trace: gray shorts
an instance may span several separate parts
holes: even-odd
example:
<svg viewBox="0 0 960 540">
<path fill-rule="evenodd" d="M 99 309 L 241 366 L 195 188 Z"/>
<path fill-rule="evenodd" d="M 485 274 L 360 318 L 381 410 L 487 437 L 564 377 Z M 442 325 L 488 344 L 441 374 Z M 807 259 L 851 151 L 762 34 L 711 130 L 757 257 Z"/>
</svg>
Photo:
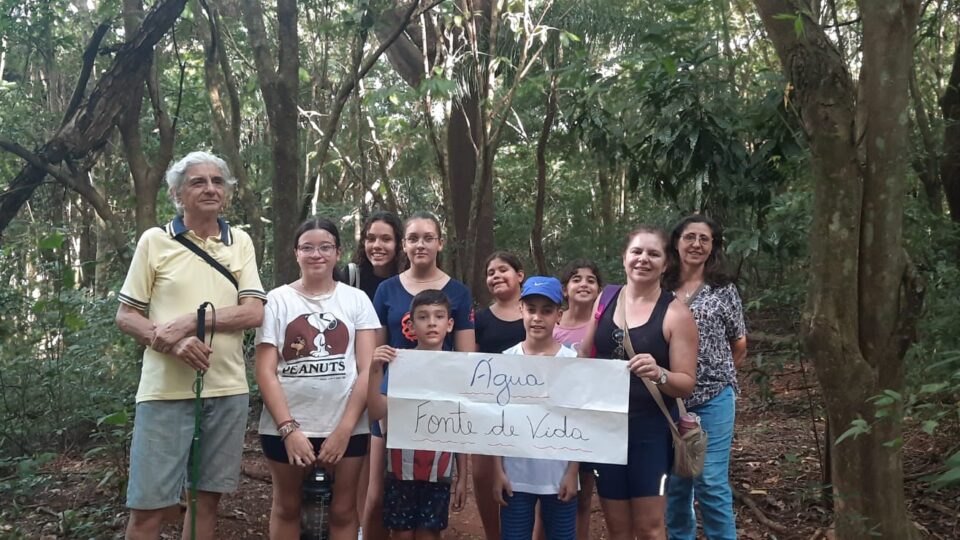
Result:
<svg viewBox="0 0 960 540">
<path fill-rule="evenodd" d="M 188 464 L 194 432 L 194 399 L 145 401 L 137 404 L 130 453 L 130 468 L 126 503 L 129 508 L 144 510 L 158 509 L 177 504 L 184 490 L 189 487 Z M 201 491 L 224 493 L 235 491 L 238 487 L 249 401 L 247 393 L 230 396 L 202 399 L 199 476 L 198 487 Z"/>
</svg>

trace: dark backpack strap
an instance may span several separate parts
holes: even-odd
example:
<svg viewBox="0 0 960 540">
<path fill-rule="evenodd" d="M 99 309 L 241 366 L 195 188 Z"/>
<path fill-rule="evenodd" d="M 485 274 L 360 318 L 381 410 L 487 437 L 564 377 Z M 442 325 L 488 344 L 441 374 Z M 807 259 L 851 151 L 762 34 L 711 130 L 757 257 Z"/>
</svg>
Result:
<svg viewBox="0 0 960 540">
<path fill-rule="evenodd" d="M 237 280 L 222 264 L 217 261 L 204 250 L 192 242 L 183 238 L 182 236 L 174 236 L 175 240 L 194 253 L 206 262 L 231 282 L 234 287 L 239 290 L 239 285 Z"/>
</svg>

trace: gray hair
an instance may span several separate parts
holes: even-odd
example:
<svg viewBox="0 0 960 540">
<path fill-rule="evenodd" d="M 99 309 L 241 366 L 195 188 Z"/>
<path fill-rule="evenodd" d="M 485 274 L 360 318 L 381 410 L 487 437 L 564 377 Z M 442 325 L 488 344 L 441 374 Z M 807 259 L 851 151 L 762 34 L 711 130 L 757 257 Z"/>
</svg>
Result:
<svg viewBox="0 0 960 540">
<path fill-rule="evenodd" d="M 165 175 L 165 180 L 169 187 L 169 195 L 178 213 L 183 214 L 183 208 L 177 197 L 181 191 L 186 177 L 186 172 L 189 168 L 197 165 L 210 164 L 217 167 L 225 181 L 226 198 L 228 202 L 233 188 L 237 181 L 232 175 L 226 161 L 212 154 L 201 151 L 195 151 L 188 154 L 169 167 Z"/>
</svg>

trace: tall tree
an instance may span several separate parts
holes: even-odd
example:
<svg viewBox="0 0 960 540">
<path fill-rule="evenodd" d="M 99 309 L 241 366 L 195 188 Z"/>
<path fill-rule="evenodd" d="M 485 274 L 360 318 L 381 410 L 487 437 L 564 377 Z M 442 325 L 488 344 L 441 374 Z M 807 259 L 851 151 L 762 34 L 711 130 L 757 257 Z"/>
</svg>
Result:
<svg viewBox="0 0 960 540">
<path fill-rule="evenodd" d="M 444 189 L 447 212 L 452 216 L 455 271 L 471 288 L 481 304 L 488 298 L 483 267 L 477 264 L 493 251 L 493 200 L 494 164 L 517 89 L 537 63 L 546 43 L 547 29 L 543 22 L 553 3 L 547 1 L 536 14 L 532 3 L 527 1 L 507 4 L 488 0 L 459 0 L 455 4 L 459 22 L 450 27 L 450 22 L 437 19 L 421 22 L 387 50 L 388 57 L 399 75 L 411 86 L 419 88 L 424 81 L 434 77 L 437 69 L 446 70 L 445 76 L 460 82 L 460 89 L 447 110 L 446 141 L 441 142 L 434 130 L 430 133 L 439 167 L 446 175 Z M 384 20 L 398 16 L 395 11 L 385 13 Z M 451 58 L 460 58 L 453 67 L 454 73 L 450 73 Z"/>
<path fill-rule="evenodd" d="M 811 12 L 810 3 L 793 0 L 753 0 L 774 45 L 799 108 L 804 131 L 809 140 L 815 184 L 815 204 L 810 241 L 810 276 L 803 333 L 807 352 L 813 357 L 831 425 L 840 433 L 855 421 L 875 417 L 875 408 L 869 399 L 888 390 L 898 395 L 904 388 L 904 359 L 920 300 L 904 251 L 902 227 L 909 150 L 908 89 L 920 0 L 862 0 L 858 2 L 863 31 L 860 79 L 855 83 L 844 59 L 819 22 L 819 12 Z M 835 444 L 832 465 L 837 538 L 915 538 L 918 534 L 906 512 L 903 487 L 900 402 L 893 400 L 892 412 L 878 419 L 870 431 Z"/>
<path fill-rule="evenodd" d="M 176 121 L 168 113 L 160 91 L 156 57 L 154 53 L 148 60 L 147 74 L 145 83 L 131 87 L 131 105 L 119 117 L 117 123 L 121 137 L 124 153 L 127 160 L 132 178 L 135 198 L 135 216 L 138 236 L 148 229 L 157 225 L 156 201 L 167 168 L 173 156 Z M 140 123 L 144 90 L 147 90 L 154 117 L 154 126 L 159 136 L 158 152 L 152 164 L 143 148 Z M 142 25 L 143 13 L 142 0 L 123 0 L 123 17 L 125 34 L 132 35 Z M 181 70 L 181 89 L 183 73 Z"/>
<path fill-rule="evenodd" d="M 198 0 L 206 14 L 208 25 L 198 24 L 197 29 L 204 47 L 204 81 L 210 105 L 211 118 L 217 137 L 219 146 L 237 180 L 237 194 L 246 218 L 246 223 L 250 228 L 250 234 L 258 261 L 263 262 L 265 236 L 261 208 L 262 203 L 251 188 L 250 181 L 240 150 L 241 118 L 241 102 L 235 79 L 223 43 L 220 14 L 217 5 L 211 1 Z M 223 94 L 226 94 L 226 106 L 224 102 Z"/>
<path fill-rule="evenodd" d="M 271 144 L 273 161 L 272 198 L 274 277 L 275 283 L 287 283 L 297 278 L 298 270 L 295 259 L 290 255 L 290 242 L 298 225 L 300 204 L 298 168 L 299 164 L 298 151 L 299 145 L 298 116 L 299 62 L 298 10 L 297 0 L 277 0 L 277 51 L 275 60 L 265 26 L 261 3 L 257 0 L 241 0 L 244 22 L 248 31 L 261 92 L 266 107 L 271 136 Z"/>
<path fill-rule="evenodd" d="M 952 220 L 960 224 L 960 41 L 955 46 L 952 67 L 946 89 L 940 99 L 940 106 L 946 124 L 944 134 L 944 153 L 940 169 L 942 183 Z"/>
</svg>

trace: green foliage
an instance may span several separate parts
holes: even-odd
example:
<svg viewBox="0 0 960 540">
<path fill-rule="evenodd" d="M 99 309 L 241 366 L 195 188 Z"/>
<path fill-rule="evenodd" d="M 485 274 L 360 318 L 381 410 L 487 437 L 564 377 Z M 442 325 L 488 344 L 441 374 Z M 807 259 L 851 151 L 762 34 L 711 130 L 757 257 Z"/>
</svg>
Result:
<svg viewBox="0 0 960 540">
<path fill-rule="evenodd" d="M 40 268 L 51 278 L 27 283 L 18 262 L 19 256 L 5 250 L 0 257 L 0 280 L 13 286 L 1 292 L 3 317 L 0 331 L 4 344 L 0 352 L 0 416 L 3 420 L 0 430 L 0 446 L 6 455 L 33 455 L 43 450 L 69 448 L 88 439 L 92 431 L 97 431 L 98 419 L 129 409 L 136 384 L 138 352 L 129 339 L 122 336 L 112 322 L 117 305 L 114 298 L 93 298 L 88 291 L 75 288 L 74 269 L 63 264 L 60 257 L 65 237 L 57 231 L 40 239 L 36 244 L 40 255 L 47 255 Z"/>
</svg>

